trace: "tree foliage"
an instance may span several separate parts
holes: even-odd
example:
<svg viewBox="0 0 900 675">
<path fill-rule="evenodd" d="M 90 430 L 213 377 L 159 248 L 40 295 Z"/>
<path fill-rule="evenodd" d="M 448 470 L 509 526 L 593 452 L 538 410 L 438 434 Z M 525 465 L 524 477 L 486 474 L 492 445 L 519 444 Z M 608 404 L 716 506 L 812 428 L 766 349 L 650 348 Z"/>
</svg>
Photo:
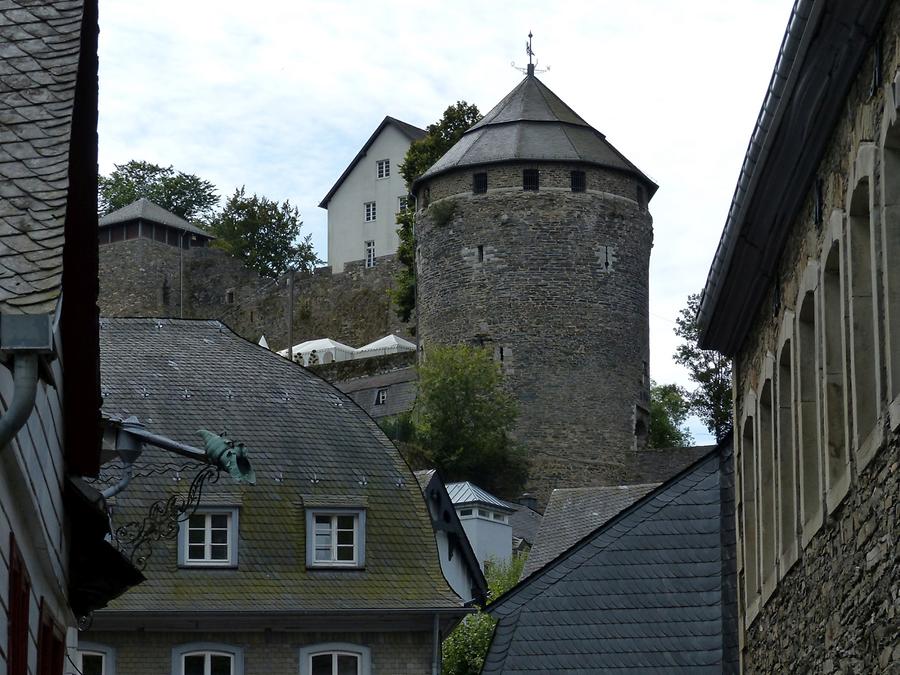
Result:
<svg viewBox="0 0 900 675">
<path fill-rule="evenodd" d="M 697 319 L 701 298 L 700 294 L 693 294 L 688 297 L 687 304 L 681 311 L 676 323 L 675 334 L 684 341 L 676 350 L 673 360 L 687 369 L 690 379 L 696 384 L 696 388 L 690 394 L 691 411 L 698 416 L 717 441 L 721 441 L 730 427 L 732 402 L 731 377 L 731 363 L 726 357 L 713 350 L 704 350 L 699 345 L 700 331 Z"/>
<path fill-rule="evenodd" d="M 450 347 L 433 346 L 428 349 L 425 361 L 419 365 L 419 393 L 410 418 L 419 455 L 408 457 L 417 468 L 436 467 L 446 481 L 470 480 L 487 490 L 503 496 L 515 496 L 521 491 L 527 478 L 528 469 L 524 451 L 510 436 L 517 417 L 515 400 L 504 388 L 500 368 L 486 349 L 462 345 Z"/>
<path fill-rule="evenodd" d="M 248 267 L 255 270 L 262 276 L 275 277 L 291 268 L 309 270 L 321 262 L 315 254 L 309 234 L 299 241 L 302 222 L 299 218 L 299 210 L 286 201 L 280 204 L 263 196 L 248 196 L 242 186 L 228 198 L 222 211 L 215 215 L 210 222 L 210 230 L 217 238 L 213 244 L 239 259 Z"/>
<path fill-rule="evenodd" d="M 480 611 L 464 618 L 460 624 L 447 636 L 442 645 L 442 674 L 447 675 L 480 675 L 493 635 L 495 620 L 485 612 Z M 526 558 L 524 555 L 514 555 L 510 561 L 486 565 L 486 574 L 489 590 L 489 601 L 493 601 L 514 586 L 520 578 Z"/>
<path fill-rule="evenodd" d="M 194 175 L 175 170 L 172 166 L 164 167 L 144 161 L 133 160 L 116 166 L 109 176 L 99 176 L 99 204 L 102 215 L 128 205 L 143 197 L 163 208 L 187 220 L 207 222 L 220 199 L 213 184 Z"/>
<path fill-rule="evenodd" d="M 675 384 L 659 385 L 652 381 L 650 393 L 650 408 L 649 447 L 657 448 L 685 447 L 691 445 L 693 441 L 692 435 L 685 425 L 686 420 L 691 410 L 689 395 L 683 388 Z"/>
<path fill-rule="evenodd" d="M 414 181 L 418 178 L 456 143 L 465 131 L 482 118 L 477 106 L 460 101 L 446 109 L 438 122 L 427 127 L 425 136 L 411 144 L 399 168 L 409 191 Z M 414 210 L 409 210 L 398 215 L 397 219 L 399 240 L 398 257 L 402 264 L 401 269 L 395 277 L 395 285 L 391 292 L 397 315 L 403 322 L 408 322 L 415 307 L 416 296 Z"/>
</svg>

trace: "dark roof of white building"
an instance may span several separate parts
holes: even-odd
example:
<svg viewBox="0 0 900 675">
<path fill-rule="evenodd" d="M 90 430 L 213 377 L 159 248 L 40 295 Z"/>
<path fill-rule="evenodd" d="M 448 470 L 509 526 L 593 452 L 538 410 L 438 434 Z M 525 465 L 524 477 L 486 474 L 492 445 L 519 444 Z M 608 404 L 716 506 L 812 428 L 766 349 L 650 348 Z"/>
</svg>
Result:
<svg viewBox="0 0 900 675">
<path fill-rule="evenodd" d="M 460 140 L 416 181 L 414 190 L 423 182 L 448 171 L 508 161 L 573 162 L 597 165 L 631 174 L 646 183 L 651 196 L 658 187 L 607 140 L 604 135 L 592 127 L 576 113 L 533 74 L 529 74 L 502 100 L 477 123 L 467 130 Z"/>
<path fill-rule="evenodd" d="M 319 204 L 319 208 L 327 208 L 331 199 L 351 172 L 363 157 L 365 157 L 369 149 L 388 124 L 394 127 L 412 141 L 425 137 L 426 131 L 390 116 L 386 116 L 369 138 Z"/>
<path fill-rule="evenodd" d="M 215 238 L 209 232 L 170 212 L 145 198 L 141 198 L 126 206 L 102 216 L 99 221 L 100 229 L 117 224 L 137 220 L 141 220 L 161 224 L 210 239 Z"/>
<path fill-rule="evenodd" d="M 737 671 L 737 616 L 734 531 L 733 473 L 730 437 L 714 451 L 635 502 L 492 603 L 487 609 L 498 621 L 482 673 L 513 675 L 542 672 L 565 673 L 681 673 L 698 675 Z"/>
</svg>

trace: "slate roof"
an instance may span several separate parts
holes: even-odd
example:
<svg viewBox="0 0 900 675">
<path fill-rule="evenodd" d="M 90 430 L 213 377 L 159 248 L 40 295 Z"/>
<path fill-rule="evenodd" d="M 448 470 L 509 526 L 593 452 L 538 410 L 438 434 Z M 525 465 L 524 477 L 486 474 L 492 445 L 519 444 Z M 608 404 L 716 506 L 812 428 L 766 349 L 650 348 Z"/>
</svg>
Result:
<svg viewBox="0 0 900 675">
<path fill-rule="evenodd" d="M 137 220 L 142 220 L 162 224 L 209 239 L 215 238 L 209 232 L 170 212 L 145 198 L 141 198 L 126 206 L 102 216 L 99 220 L 100 228 L 108 227 L 117 224 Z"/>
<path fill-rule="evenodd" d="M 217 320 L 101 319 L 101 363 L 105 414 L 122 416 L 135 415 L 152 431 L 191 445 L 200 444 L 199 427 L 222 432 L 247 445 L 257 477 L 256 486 L 236 486 L 225 477 L 204 492 L 204 503 L 240 506 L 239 569 L 177 569 L 175 542 L 156 543 L 146 571 L 147 581 L 111 604 L 106 617 L 125 612 L 314 612 L 435 609 L 451 611 L 462 605 L 442 575 L 427 507 L 413 473 L 375 423 L 349 398 L 311 372 L 235 334 Z M 367 510 L 365 570 L 306 571 L 304 504 L 364 506 Z M 135 479 L 114 505 L 115 526 L 143 516 L 154 500 L 186 491 L 193 470 L 183 469 L 181 482 L 174 480 L 173 456 L 150 448 L 142 456 Z M 116 473 L 107 468 L 108 480 L 116 480 Z"/>
<path fill-rule="evenodd" d="M 26 0 L 0 0 L 0 313 L 50 313 L 55 310 L 60 293 L 63 265 L 64 230 L 69 186 L 70 144 L 81 41 L 82 1 L 37 2 Z"/>
<path fill-rule="evenodd" d="M 477 123 L 467 130 L 460 140 L 416 181 L 413 190 L 424 181 L 451 170 L 509 161 L 538 161 L 581 162 L 600 166 L 632 174 L 644 182 L 652 195 L 658 187 L 632 163 L 606 140 L 605 136 L 588 124 L 533 74 L 528 74 L 514 89 Z"/>
<path fill-rule="evenodd" d="M 498 621 L 482 675 L 532 673 L 710 673 L 737 672 L 736 579 L 734 569 L 734 512 L 730 438 L 711 453 L 634 503 L 495 601 L 488 610 Z"/>
<path fill-rule="evenodd" d="M 514 509 L 509 503 L 493 495 L 474 484 L 468 481 L 447 484 L 446 487 L 449 495 L 454 505 L 459 506 L 467 504 L 482 504 L 506 513 L 511 513 Z"/>
<path fill-rule="evenodd" d="M 523 570 L 522 577 L 527 577 L 558 556 L 578 541 L 656 487 L 656 484 L 631 485 L 562 489 L 553 490 L 545 510 L 544 516 Z"/>
<path fill-rule="evenodd" d="M 418 382 L 415 367 L 409 367 L 378 375 L 356 378 L 352 380 L 341 382 L 336 382 L 335 386 L 347 394 L 362 408 L 374 418 L 389 417 L 411 410 L 415 403 L 418 391 Z M 381 405 L 376 404 L 377 395 L 379 390 L 386 390 L 386 401 Z"/>
<path fill-rule="evenodd" d="M 515 510 L 509 515 L 508 519 L 512 529 L 512 533 L 515 545 L 517 540 L 522 540 L 527 543 L 529 547 L 533 545 L 538 531 L 542 521 L 542 515 L 528 507 L 517 503 L 507 502 L 508 506 Z"/>
<path fill-rule="evenodd" d="M 347 177 L 363 157 L 365 157 L 369 149 L 387 125 L 392 125 L 405 135 L 412 141 L 417 140 L 425 136 L 426 131 L 415 126 L 390 116 L 386 116 L 369 138 L 338 179 L 320 203 L 318 207 L 327 209 L 329 202 Z"/>
</svg>

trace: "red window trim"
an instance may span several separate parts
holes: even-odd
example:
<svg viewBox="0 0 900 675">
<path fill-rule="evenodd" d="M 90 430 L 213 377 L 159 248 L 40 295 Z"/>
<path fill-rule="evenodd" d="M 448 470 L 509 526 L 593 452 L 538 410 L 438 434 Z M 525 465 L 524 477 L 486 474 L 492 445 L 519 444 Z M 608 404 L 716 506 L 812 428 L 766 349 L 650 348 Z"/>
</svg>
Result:
<svg viewBox="0 0 900 675">
<path fill-rule="evenodd" d="M 62 675 L 65 657 L 65 632 L 61 625 L 56 621 L 42 596 L 40 603 L 40 615 L 38 641 L 37 675 Z"/>
<path fill-rule="evenodd" d="M 24 560 L 18 547 L 13 532 L 10 533 L 8 606 L 7 617 L 8 621 L 7 670 L 8 675 L 26 675 L 28 670 L 28 645 L 31 583 Z"/>
</svg>

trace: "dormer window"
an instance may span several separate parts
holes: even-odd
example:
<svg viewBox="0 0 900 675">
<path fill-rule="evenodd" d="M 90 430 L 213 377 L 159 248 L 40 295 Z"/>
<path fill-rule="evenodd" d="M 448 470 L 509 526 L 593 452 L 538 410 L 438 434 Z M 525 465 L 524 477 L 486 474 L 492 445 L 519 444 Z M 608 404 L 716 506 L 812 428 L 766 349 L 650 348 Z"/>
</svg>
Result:
<svg viewBox="0 0 900 675">
<path fill-rule="evenodd" d="M 385 404 L 387 400 L 387 389 L 379 389 L 376 394 L 375 401 L 375 405 L 380 406 Z"/>
<path fill-rule="evenodd" d="M 377 160 L 376 165 L 376 179 L 382 179 L 390 177 L 390 159 L 383 159 L 381 160 Z"/>
<path fill-rule="evenodd" d="M 328 509 L 307 509 L 306 527 L 307 531 L 306 542 L 306 558 L 307 568 L 362 568 L 365 563 L 365 509 L 340 508 Z"/>
<path fill-rule="evenodd" d="M 539 188 L 539 170 L 535 169 L 525 169 L 523 172 L 523 190 L 530 191 L 537 191 Z"/>
<path fill-rule="evenodd" d="M 233 507 L 201 507 L 186 521 L 180 524 L 178 548 L 178 564 L 183 567 L 237 567 L 238 509 Z"/>
<path fill-rule="evenodd" d="M 472 189 L 474 194 L 482 194 L 487 192 L 487 173 L 485 172 L 473 173 L 473 187 Z"/>
</svg>

